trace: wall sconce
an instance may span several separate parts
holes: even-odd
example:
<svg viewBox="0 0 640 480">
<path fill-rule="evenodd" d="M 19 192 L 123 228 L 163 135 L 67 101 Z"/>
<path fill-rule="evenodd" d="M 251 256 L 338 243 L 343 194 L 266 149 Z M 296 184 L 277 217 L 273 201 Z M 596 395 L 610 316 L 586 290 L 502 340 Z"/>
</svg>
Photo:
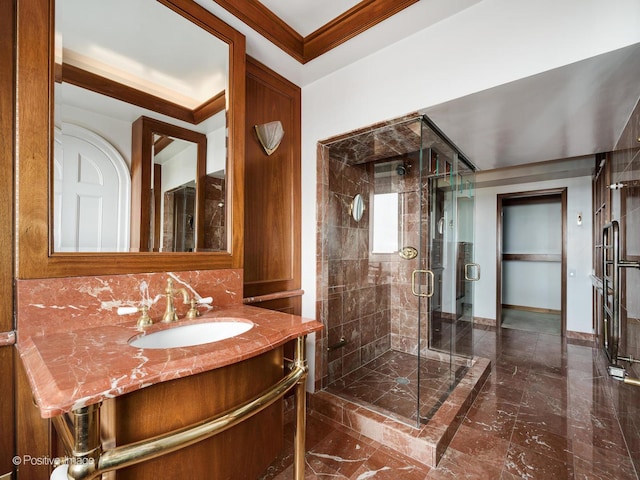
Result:
<svg viewBox="0 0 640 480">
<path fill-rule="evenodd" d="M 280 121 L 274 121 L 268 123 L 254 126 L 258 139 L 267 155 L 271 155 L 278 147 L 284 135 L 284 131 Z"/>
</svg>

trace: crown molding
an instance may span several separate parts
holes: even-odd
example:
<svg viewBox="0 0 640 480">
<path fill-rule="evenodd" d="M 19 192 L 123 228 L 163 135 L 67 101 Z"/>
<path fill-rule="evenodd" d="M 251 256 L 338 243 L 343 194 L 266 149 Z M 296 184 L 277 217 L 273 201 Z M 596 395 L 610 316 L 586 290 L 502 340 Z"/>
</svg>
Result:
<svg viewBox="0 0 640 480">
<path fill-rule="evenodd" d="M 219 5 L 259 33 L 302 64 L 306 63 L 329 51 L 413 4 L 420 0 L 364 0 L 344 13 L 305 37 L 300 36 L 295 30 L 257 0 L 213 0 Z"/>
</svg>

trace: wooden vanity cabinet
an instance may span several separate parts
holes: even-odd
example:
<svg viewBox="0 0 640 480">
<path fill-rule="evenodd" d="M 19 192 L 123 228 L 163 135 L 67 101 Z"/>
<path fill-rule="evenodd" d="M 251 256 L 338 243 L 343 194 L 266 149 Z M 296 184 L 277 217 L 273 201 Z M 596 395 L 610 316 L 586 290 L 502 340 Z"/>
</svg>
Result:
<svg viewBox="0 0 640 480">
<path fill-rule="evenodd" d="M 253 398 L 279 381 L 283 376 L 283 348 L 279 347 L 256 357 L 218 369 L 158 384 L 118 397 L 103 405 L 101 413 L 103 430 L 116 432 L 112 439 L 106 439 L 105 448 L 113 440 L 116 446 L 142 440 L 193 424 L 235 407 Z M 201 442 L 150 461 L 119 470 L 115 474 L 116 479 L 137 480 L 178 479 L 255 480 L 264 472 L 283 447 L 283 405 L 281 399 L 266 409 L 232 428 Z"/>
</svg>

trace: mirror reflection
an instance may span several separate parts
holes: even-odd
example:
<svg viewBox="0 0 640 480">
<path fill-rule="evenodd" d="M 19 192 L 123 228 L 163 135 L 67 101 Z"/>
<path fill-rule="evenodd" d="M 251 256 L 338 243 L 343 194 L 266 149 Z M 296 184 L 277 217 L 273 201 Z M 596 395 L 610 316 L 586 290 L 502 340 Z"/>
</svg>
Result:
<svg viewBox="0 0 640 480">
<path fill-rule="evenodd" d="M 131 228 L 132 250 L 163 252 L 188 252 L 198 250 L 226 250 L 225 215 L 226 190 L 223 165 L 210 161 L 216 156 L 209 154 L 209 142 L 207 136 L 192 130 L 180 127 L 143 116 L 134 122 L 133 129 Z"/>
<path fill-rule="evenodd" d="M 228 202 L 225 176 L 227 158 L 226 145 L 226 110 L 228 85 L 229 45 L 157 0 L 136 1 L 56 0 L 56 29 L 55 56 L 56 78 L 54 97 L 55 143 L 53 165 L 53 249 L 57 252 L 83 252 L 156 251 L 160 252 L 227 251 L 226 223 Z M 148 123 L 142 130 L 143 118 Z"/>
<path fill-rule="evenodd" d="M 196 240 L 195 229 L 196 219 L 196 177 L 198 156 L 197 151 L 197 144 L 179 139 L 158 134 L 154 134 L 153 144 L 151 190 L 151 196 L 153 200 L 151 206 L 151 235 L 149 248 L 155 251 L 175 251 L 186 252 L 195 250 Z"/>
</svg>

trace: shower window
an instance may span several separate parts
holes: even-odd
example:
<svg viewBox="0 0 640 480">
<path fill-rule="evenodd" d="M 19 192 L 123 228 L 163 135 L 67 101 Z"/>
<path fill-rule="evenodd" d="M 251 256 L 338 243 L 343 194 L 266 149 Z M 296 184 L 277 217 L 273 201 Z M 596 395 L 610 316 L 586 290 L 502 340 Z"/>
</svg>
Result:
<svg viewBox="0 0 640 480">
<path fill-rule="evenodd" d="M 383 193 L 373 195 L 373 206 L 372 211 L 373 215 L 372 222 L 372 231 L 373 235 L 372 250 L 373 253 L 394 253 L 399 250 L 398 243 L 398 193 Z"/>
</svg>

